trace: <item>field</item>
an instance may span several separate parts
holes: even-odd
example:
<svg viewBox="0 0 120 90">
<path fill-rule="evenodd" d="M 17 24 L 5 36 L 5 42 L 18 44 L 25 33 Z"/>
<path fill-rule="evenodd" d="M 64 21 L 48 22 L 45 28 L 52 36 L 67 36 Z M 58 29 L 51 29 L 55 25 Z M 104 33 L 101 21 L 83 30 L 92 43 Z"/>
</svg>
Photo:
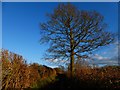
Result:
<svg viewBox="0 0 120 90">
<path fill-rule="evenodd" d="M 2 60 L 1 58 L 2 66 L 2 90 L 11 89 L 21 89 L 19 90 L 26 89 L 31 89 L 50 90 L 64 90 L 68 89 L 68 90 L 77 88 L 94 88 L 98 89 L 102 88 L 113 89 L 119 89 L 120 87 L 120 66 L 110 66 L 100 67 L 102 68 L 96 67 L 92 68 L 86 65 L 87 66 L 76 64 L 75 65 L 75 72 L 73 77 L 70 76 L 69 70 L 64 70 L 61 68 L 60 67 L 56 68 L 52 68 L 42 65 L 40 65 L 36 63 L 31 64 L 27 64 L 23 58 L 23 57 L 13 53 L 6 51 L 8 50 L 3 50 L 2 53 Z"/>
</svg>

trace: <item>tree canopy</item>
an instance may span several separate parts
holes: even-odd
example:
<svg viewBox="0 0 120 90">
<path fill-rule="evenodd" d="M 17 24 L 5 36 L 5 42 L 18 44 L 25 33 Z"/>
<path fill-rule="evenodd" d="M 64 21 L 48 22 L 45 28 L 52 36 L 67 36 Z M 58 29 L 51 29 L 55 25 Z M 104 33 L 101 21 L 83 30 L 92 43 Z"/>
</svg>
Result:
<svg viewBox="0 0 120 90">
<path fill-rule="evenodd" d="M 74 70 L 74 61 L 82 58 L 86 58 L 90 52 L 91 53 L 94 50 L 102 46 L 105 46 L 109 44 L 114 40 L 113 35 L 113 34 L 107 31 L 106 28 L 106 23 L 104 23 L 104 17 L 99 13 L 95 11 L 86 11 L 80 10 L 71 4 L 69 3 L 67 4 L 59 4 L 57 8 L 54 9 L 53 13 L 46 15 L 50 18 L 45 22 L 41 23 L 41 37 L 40 39 L 41 43 L 49 42 L 50 44 L 50 46 L 48 50 L 48 58 L 47 56 L 44 58 L 51 60 L 51 59 L 56 60 L 54 59 L 63 60 L 70 60 L 71 72 L 75 71 Z"/>
</svg>

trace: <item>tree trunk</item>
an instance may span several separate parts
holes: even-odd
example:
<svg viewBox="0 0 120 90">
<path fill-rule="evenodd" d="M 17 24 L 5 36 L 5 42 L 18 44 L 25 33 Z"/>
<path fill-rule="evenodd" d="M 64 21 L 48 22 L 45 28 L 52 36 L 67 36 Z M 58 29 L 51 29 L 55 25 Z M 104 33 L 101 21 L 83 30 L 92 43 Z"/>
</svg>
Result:
<svg viewBox="0 0 120 90">
<path fill-rule="evenodd" d="M 74 40 L 73 36 L 74 38 L 73 33 L 71 28 L 70 31 L 70 42 L 71 46 L 70 59 L 70 72 L 72 78 L 74 74 Z"/>
<path fill-rule="evenodd" d="M 72 78 L 74 75 L 74 51 L 72 51 L 70 57 L 70 72 Z"/>
</svg>

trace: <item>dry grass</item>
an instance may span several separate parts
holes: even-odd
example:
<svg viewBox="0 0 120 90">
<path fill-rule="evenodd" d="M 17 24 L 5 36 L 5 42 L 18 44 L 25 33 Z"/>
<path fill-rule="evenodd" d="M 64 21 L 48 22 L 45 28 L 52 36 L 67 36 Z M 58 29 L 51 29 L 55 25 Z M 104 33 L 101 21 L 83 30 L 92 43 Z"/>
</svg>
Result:
<svg viewBox="0 0 120 90">
<path fill-rule="evenodd" d="M 47 81 L 46 77 L 47 78 L 48 78 L 52 76 L 55 77 L 56 74 L 55 70 L 46 67 L 38 64 L 34 64 L 36 63 L 30 65 L 26 64 L 25 59 L 24 61 L 23 57 L 13 53 L 9 52 L 7 51 L 9 50 L 2 50 L 2 55 L 1 59 L 2 65 L 2 89 L 4 90 L 12 88 L 17 88 L 21 89 L 26 88 L 31 88 L 38 87 L 40 86 L 39 81 L 41 84 L 41 81 Z"/>
<path fill-rule="evenodd" d="M 113 89 L 118 88 L 116 89 L 120 88 L 120 67 L 118 66 L 109 66 L 101 68 L 90 68 L 88 65 L 88 64 L 82 62 L 78 63 L 78 61 L 75 65 L 75 71 L 73 79 L 72 77 L 71 79 L 69 71 L 68 71 L 65 72 L 59 68 L 57 68 L 53 69 L 46 66 L 43 66 L 35 63 L 33 64 L 28 65 L 23 58 L 23 57 L 13 53 L 9 52 L 6 50 L 2 50 L 2 55 L 1 59 L 2 65 L 2 89 L 4 90 L 12 88 L 17 88 L 21 89 L 26 88 L 40 88 L 44 90 L 52 89 L 56 89 L 60 90 L 64 89 L 64 90 L 68 89 L 79 88 L 111 88 Z"/>
</svg>

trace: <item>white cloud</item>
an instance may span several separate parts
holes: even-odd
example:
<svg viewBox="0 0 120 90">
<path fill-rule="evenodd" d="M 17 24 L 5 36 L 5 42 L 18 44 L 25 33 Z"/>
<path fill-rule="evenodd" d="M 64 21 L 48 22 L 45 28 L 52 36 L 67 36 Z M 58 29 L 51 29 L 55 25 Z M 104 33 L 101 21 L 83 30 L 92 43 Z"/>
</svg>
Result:
<svg viewBox="0 0 120 90">
<path fill-rule="evenodd" d="M 109 58 L 108 57 L 104 57 L 97 54 L 96 54 L 92 56 L 93 59 L 102 60 L 108 60 Z"/>
<path fill-rule="evenodd" d="M 108 52 L 103 52 L 104 55 L 108 54 L 106 53 Z"/>
<path fill-rule="evenodd" d="M 115 57 L 110 58 L 108 57 L 104 57 L 100 55 L 96 54 L 92 56 L 92 60 L 93 61 L 89 60 L 90 64 L 101 65 L 101 64 L 106 65 L 118 65 L 118 57 L 117 56 Z"/>
<path fill-rule="evenodd" d="M 47 59 L 47 61 L 55 63 L 58 62 L 58 59 Z"/>
</svg>

